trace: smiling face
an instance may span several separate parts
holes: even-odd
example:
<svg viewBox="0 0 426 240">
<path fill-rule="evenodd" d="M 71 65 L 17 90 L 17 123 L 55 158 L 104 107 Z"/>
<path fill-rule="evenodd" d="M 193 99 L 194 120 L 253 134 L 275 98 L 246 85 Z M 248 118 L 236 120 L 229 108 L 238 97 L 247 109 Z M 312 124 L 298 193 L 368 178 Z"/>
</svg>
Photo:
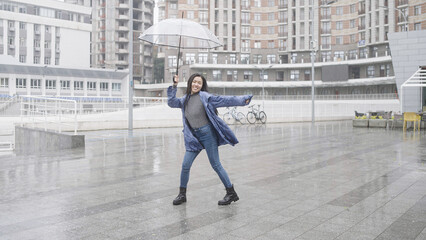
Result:
<svg viewBox="0 0 426 240">
<path fill-rule="evenodd" d="M 198 76 L 194 78 L 191 85 L 191 94 L 193 94 L 198 93 L 201 89 L 203 85 L 203 81 L 201 77 Z"/>
</svg>

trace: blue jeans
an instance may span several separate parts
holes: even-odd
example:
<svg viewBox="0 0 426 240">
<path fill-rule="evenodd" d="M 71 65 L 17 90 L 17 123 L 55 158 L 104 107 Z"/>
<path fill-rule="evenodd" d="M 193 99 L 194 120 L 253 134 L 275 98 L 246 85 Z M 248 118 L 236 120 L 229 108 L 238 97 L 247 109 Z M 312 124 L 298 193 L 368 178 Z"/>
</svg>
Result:
<svg viewBox="0 0 426 240">
<path fill-rule="evenodd" d="M 209 124 L 202 127 L 193 130 L 192 132 L 194 135 L 204 147 L 207 153 L 209 161 L 212 167 L 218 175 L 225 187 L 228 188 L 232 187 L 230 180 L 227 173 L 221 164 L 219 157 L 217 138 L 216 132 L 212 126 Z M 190 170 L 193 162 L 197 156 L 201 151 L 196 151 L 194 152 L 190 151 L 186 151 L 182 165 L 180 183 L 180 187 L 186 188 L 189 180 Z"/>
</svg>

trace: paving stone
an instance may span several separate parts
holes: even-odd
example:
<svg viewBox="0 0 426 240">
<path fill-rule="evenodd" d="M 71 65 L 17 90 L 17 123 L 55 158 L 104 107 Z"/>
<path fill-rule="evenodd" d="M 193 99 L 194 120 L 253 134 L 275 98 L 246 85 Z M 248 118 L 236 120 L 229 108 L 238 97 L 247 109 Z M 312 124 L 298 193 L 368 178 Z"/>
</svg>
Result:
<svg viewBox="0 0 426 240">
<path fill-rule="evenodd" d="M 301 123 L 231 126 L 241 143 L 235 146 L 220 146 L 221 160 L 241 199 L 228 206 L 218 206 L 217 201 L 225 196 L 225 189 L 210 165 L 205 153 L 200 154 L 193 166 L 187 192 L 188 202 L 175 207 L 171 204 L 178 192 L 181 163 L 185 152 L 181 128 L 142 129 L 133 131 L 133 135 L 129 136 L 128 131 L 100 131 L 86 132 L 86 149 L 74 149 L 30 155 L 0 154 L 0 239 L 212 239 L 339 239 L 424 239 L 425 233 L 426 196 L 425 131 L 420 131 L 420 137 L 411 138 L 411 132 L 404 133 L 399 130 L 353 128 L 351 120 L 329 122 Z"/>
</svg>

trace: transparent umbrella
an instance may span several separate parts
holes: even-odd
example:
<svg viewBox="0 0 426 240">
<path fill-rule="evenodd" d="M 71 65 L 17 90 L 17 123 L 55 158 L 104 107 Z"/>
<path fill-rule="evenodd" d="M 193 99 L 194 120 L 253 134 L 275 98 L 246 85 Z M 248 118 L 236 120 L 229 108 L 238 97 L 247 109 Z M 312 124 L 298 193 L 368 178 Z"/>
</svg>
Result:
<svg viewBox="0 0 426 240">
<path fill-rule="evenodd" d="M 183 19 L 165 19 L 150 27 L 139 36 L 139 39 L 156 45 L 174 47 L 178 48 L 178 55 L 176 75 L 178 74 L 179 61 L 180 57 L 180 49 L 210 49 L 222 46 L 222 44 L 214 34 L 207 28 L 196 22 L 181 18 Z"/>
</svg>

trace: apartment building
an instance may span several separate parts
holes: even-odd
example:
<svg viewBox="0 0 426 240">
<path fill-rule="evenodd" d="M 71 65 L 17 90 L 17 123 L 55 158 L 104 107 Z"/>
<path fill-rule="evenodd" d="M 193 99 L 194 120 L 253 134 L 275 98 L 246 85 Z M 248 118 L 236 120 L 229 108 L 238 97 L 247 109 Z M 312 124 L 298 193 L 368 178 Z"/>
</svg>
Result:
<svg viewBox="0 0 426 240">
<path fill-rule="evenodd" d="M 142 42 L 138 39 L 139 35 L 153 24 L 153 16 L 154 0 L 132 0 L 134 6 L 130 6 L 130 0 L 94 0 L 92 3 L 93 10 L 92 19 L 93 26 L 91 56 L 91 66 L 95 68 L 128 69 L 129 65 L 129 32 L 131 32 L 133 39 L 133 52 L 131 53 L 133 57 L 133 76 L 136 83 L 152 83 L 152 77 L 153 62 L 152 55 L 152 45 Z M 133 11 L 133 26 L 129 28 L 130 12 Z"/>
<path fill-rule="evenodd" d="M 41 0 L 34 1 L 28 0 L 2 0 L 0 3 L 0 54 L 12 56 L 17 59 L 22 63 L 28 64 L 45 65 L 54 65 L 63 67 L 80 68 L 86 68 L 90 66 L 90 37 L 92 28 L 91 23 L 91 9 L 88 0 L 71 1 Z"/>
<path fill-rule="evenodd" d="M 252 82 L 267 81 L 273 83 L 275 87 L 266 90 L 268 95 L 307 95 L 311 93 L 311 86 L 304 81 L 311 81 L 311 62 L 312 44 L 315 49 L 315 80 L 319 86 L 316 93 L 320 95 L 351 94 L 396 93 L 396 89 L 391 54 L 387 37 L 387 33 L 402 31 L 415 31 L 426 29 L 426 2 L 421 0 L 341 0 L 335 1 L 315 0 L 173 0 L 167 1 L 159 0 L 159 18 L 179 18 L 183 12 L 185 17 L 208 27 L 223 43 L 222 47 L 212 50 L 184 50 L 181 59 L 181 79 L 187 79 L 191 73 L 200 72 L 207 76 L 210 81 L 225 81 L 234 82 L 235 94 L 243 93 L 260 94 L 260 89 L 255 87 L 251 89 L 247 83 L 238 85 L 239 82 Z M 177 49 L 164 49 L 165 65 L 165 76 L 170 77 L 174 74 L 177 58 Z"/>
</svg>

